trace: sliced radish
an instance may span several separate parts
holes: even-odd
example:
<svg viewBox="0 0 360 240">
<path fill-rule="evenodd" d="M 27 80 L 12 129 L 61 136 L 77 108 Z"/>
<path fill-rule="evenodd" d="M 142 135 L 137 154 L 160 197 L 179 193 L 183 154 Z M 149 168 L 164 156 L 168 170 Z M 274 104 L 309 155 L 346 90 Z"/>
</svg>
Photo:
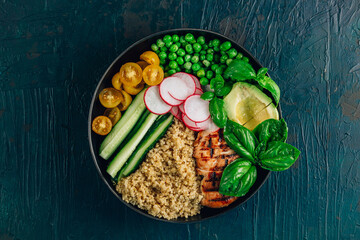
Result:
<svg viewBox="0 0 360 240">
<path fill-rule="evenodd" d="M 175 91 L 169 90 L 170 95 L 174 98 L 181 101 L 186 99 L 189 96 L 194 94 L 196 89 L 196 85 L 195 81 L 190 74 L 188 74 L 183 72 L 179 72 L 174 74 L 170 77 L 176 77 L 182 80 L 183 84 L 184 82 L 186 86 L 187 87 L 180 90 L 181 85 L 177 82 L 176 88 L 173 90 L 177 90 Z"/>
<path fill-rule="evenodd" d="M 205 131 L 211 133 L 219 130 L 220 128 L 214 123 L 210 117 L 211 122 L 210 120 L 208 123 L 208 126 L 206 130 L 205 128 Z"/>
<path fill-rule="evenodd" d="M 183 102 L 182 104 L 178 106 L 180 111 L 180 112 L 185 114 L 184 106 Z"/>
<path fill-rule="evenodd" d="M 201 85 L 197 77 L 193 75 L 191 75 L 195 82 L 196 86 L 196 88 L 197 88 L 201 89 Z"/>
<path fill-rule="evenodd" d="M 182 113 L 179 109 L 179 107 L 175 106 L 173 107 L 172 108 L 170 112 L 175 116 L 173 117 L 175 117 L 180 120 L 182 120 Z"/>
<path fill-rule="evenodd" d="M 184 103 L 184 109 L 185 113 L 189 119 L 195 122 L 202 122 L 208 119 L 209 119 L 210 115 L 209 108 L 209 101 L 206 101 L 200 98 L 200 95 L 193 95 L 189 97 L 188 97 Z"/>
<path fill-rule="evenodd" d="M 194 94 L 202 95 L 203 93 L 202 89 L 196 88 L 196 90 Z"/>
<path fill-rule="evenodd" d="M 155 114 L 161 115 L 166 113 L 170 111 L 171 110 L 171 106 L 164 102 L 159 93 L 159 87 L 157 86 L 152 86 L 147 89 L 144 95 L 144 101 L 146 106 L 149 111 Z"/>
<path fill-rule="evenodd" d="M 183 89 L 181 88 L 185 88 L 186 89 L 187 87 L 183 81 L 178 78 L 172 77 L 168 77 L 167 79 L 166 77 L 160 85 L 159 88 L 160 95 L 163 100 L 168 104 L 172 106 L 177 106 L 181 104 L 182 104 L 183 101 L 178 100 L 173 97 L 170 95 L 169 88 L 171 88 L 173 92 L 173 90 L 174 86 L 172 86 L 178 82 L 179 90 L 179 91 Z"/>
<path fill-rule="evenodd" d="M 200 131 L 203 130 L 196 126 L 196 123 L 191 120 L 184 114 L 182 116 L 182 119 L 184 123 L 186 126 L 187 127 L 192 130 L 195 131 Z"/>
</svg>

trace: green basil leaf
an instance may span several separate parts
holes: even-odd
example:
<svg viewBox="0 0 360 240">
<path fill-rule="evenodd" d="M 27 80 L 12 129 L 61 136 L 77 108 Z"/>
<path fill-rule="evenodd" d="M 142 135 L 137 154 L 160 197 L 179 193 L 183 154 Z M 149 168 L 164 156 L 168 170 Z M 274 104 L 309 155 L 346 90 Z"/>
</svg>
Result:
<svg viewBox="0 0 360 240">
<path fill-rule="evenodd" d="M 226 127 L 225 125 L 224 137 L 227 143 L 239 156 L 250 160 L 253 161 L 255 160 L 255 150 L 258 144 L 258 141 L 255 136 L 251 131 L 239 124 L 235 122 L 229 120 L 228 119 Z"/>
<path fill-rule="evenodd" d="M 278 141 L 285 142 L 287 138 L 288 132 L 288 128 L 286 123 L 284 119 L 277 120 L 275 119 L 268 119 L 259 124 L 253 131 L 253 132 L 259 141 L 260 142 L 266 141 L 269 142 L 274 141 Z"/>
<path fill-rule="evenodd" d="M 210 84 L 210 88 L 214 90 L 220 88 L 224 86 L 225 82 L 222 76 L 218 74 L 217 74 L 215 78 L 211 79 Z"/>
<path fill-rule="evenodd" d="M 266 68 L 260 68 L 257 73 L 257 77 L 262 76 L 263 76 L 267 73 L 268 69 Z"/>
<path fill-rule="evenodd" d="M 223 128 L 225 127 L 227 120 L 227 115 L 224 107 L 224 103 L 222 99 L 215 97 L 210 101 L 209 105 L 209 109 L 211 117 L 214 122 L 218 127 Z"/>
<path fill-rule="evenodd" d="M 280 90 L 278 86 L 270 77 L 266 76 L 261 76 L 263 77 L 257 78 L 257 80 L 259 85 L 264 88 L 268 90 L 272 95 L 275 101 L 276 105 L 278 105 L 280 98 Z"/>
<path fill-rule="evenodd" d="M 296 161 L 300 154 L 300 151 L 296 148 L 286 143 L 278 141 L 268 142 L 266 149 L 260 152 L 258 156 L 260 166 L 265 169 L 273 171 L 283 171 L 287 169 Z"/>
<path fill-rule="evenodd" d="M 254 79 L 256 78 L 256 74 L 255 71 L 250 64 L 240 59 L 235 59 L 230 63 L 225 71 L 223 76 L 227 79 L 231 78 L 230 79 L 238 81 L 243 81 L 249 79 Z"/>
<path fill-rule="evenodd" d="M 257 171 L 255 166 L 249 161 L 245 159 L 237 159 L 226 167 L 222 175 L 219 188 L 219 193 L 228 196 L 235 196 L 239 197 L 244 196 L 248 192 L 255 182 L 257 177 Z"/>
</svg>

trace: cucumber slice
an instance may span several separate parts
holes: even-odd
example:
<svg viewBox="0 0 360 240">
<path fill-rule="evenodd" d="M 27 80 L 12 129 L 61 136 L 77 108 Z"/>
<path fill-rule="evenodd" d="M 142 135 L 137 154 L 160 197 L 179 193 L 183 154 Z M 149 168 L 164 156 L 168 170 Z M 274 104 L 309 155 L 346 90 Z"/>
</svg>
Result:
<svg viewBox="0 0 360 240">
<path fill-rule="evenodd" d="M 125 113 L 109 134 L 105 138 L 100 147 L 100 156 L 106 160 L 110 158 L 110 157 L 116 150 L 131 130 L 137 122 L 140 117 L 146 108 L 143 100 L 145 89 L 136 96 L 134 100 L 129 107 L 125 112 Z"/>
<path fill-rule="evenodd" d="M 108 167 L 107 170 L 108 174 L 112 176 L 114 178 L 118 172 L 126 162 L 150 128 L 158 117 L 159 116 L 151 113 L 150 113 L 142 125 L 137 132 L 131 139 L 120 151 L 111 162 Z"/>
<path fill-rule="evenodd" d="M 172 114 L 167 114 L 158 119 L 146 135 L 135 151 L 131 156 L 119 174 L 119 178 L 125 177 L 129 175 L 137 169 L 139 165 L 142 161 L 146 154 L 153 148 L 160 138 L 164 135 L 171 124 L 172 124 L 173 116 Z"/>
</svg>

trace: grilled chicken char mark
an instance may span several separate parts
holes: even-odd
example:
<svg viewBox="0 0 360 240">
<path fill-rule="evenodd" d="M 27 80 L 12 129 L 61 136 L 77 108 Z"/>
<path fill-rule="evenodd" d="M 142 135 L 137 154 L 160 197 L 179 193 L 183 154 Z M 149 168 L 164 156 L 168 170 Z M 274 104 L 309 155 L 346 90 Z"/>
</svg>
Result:
<svg viewBox="0 0 360 240">
<path fill-rule="evenodd" d="M 224 196 L 218 192 L 221 178 L 223 171 L 227 165 L 239 157 L 226 143 L 224 139 L 222 130 L 212 133 L 200 132 L 198 135 L 194 143 L 194 153 L 193 155 L 196 160 L 197 173 L 202 177 L 201 184 L 201 189 L 204 196 L 202 201 L 202 205 L 214 208 L 219 208 L 227 206 L 236 200 L 238 197 Z"/>
</svg>

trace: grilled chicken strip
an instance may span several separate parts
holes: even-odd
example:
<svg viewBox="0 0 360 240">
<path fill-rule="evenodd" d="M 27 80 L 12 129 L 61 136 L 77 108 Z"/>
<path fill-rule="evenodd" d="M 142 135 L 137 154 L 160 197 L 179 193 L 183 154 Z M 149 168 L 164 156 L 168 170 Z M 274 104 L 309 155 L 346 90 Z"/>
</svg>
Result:
<svg viewBox="0 0 360 240">
<path fill-rule="evenodd" d="M 226 207 L 237 199 L 237 197 L 225 196 L 218 192 L 221 178 L 223 171 L 227 165 L 239 157 L 226 143 L 224 139 L 222 130 L 211 133 L 204 132 L 199 132 L 198 136 L 194 143 L 194 151 L 193 155 L 196 160 L 196 169 L 198 174 L 202 177 L 201 184 L 201 189 L 204 197 L 201 203 L 204 206 L 216 208 Z"/>
</svg>

